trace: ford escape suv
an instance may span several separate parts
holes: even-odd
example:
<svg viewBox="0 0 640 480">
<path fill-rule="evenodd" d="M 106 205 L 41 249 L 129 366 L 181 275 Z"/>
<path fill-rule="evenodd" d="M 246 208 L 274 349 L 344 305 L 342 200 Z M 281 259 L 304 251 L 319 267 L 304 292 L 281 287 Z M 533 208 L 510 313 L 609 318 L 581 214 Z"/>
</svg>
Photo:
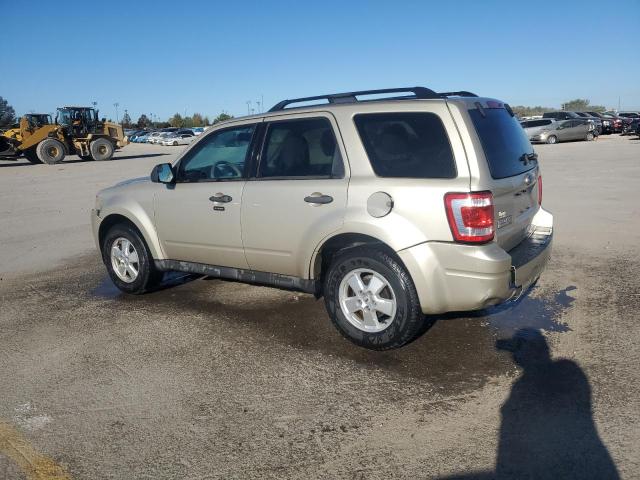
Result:
<svg viewBox="0 0 640 480">
<path fill-rule="evenodd" d="M 542 182 L 536 153 L 508 104 L 466 92 L 437 93 L 422 87 L 354 92 L 282 101 L 266 113 L 220 123 L 197 138 L 174 163 L 157 165 L 148 177 L 127 181 L 99 192 L 91 216 L 95 239 L 111 279 L 121 291 L 136 295 L 153 289 L 167 271 L 190 272 L 218 278 L 308 292 L 324 299 L 330 319 L 344 336 L 362 347 L 381 350 L 399 347 L 411 341 L 420 332 L 426 314 L 483 309 L 518 297 L 539 277 L 551 252 L 553 216 L 541 208 Z"/>
</svg>

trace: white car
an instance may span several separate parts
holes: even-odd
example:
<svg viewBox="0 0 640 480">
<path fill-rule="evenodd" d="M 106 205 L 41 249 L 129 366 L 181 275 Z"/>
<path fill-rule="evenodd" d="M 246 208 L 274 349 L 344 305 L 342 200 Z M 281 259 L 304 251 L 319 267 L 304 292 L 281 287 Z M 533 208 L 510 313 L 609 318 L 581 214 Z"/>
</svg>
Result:
<svg viewBox="0 0 640 480">
<path fill-rule="evenodd" d="M 174 134 L 173 132 L 161 132 L 156 136 L 152 136 L 150 139 L 150 143 L 159 144 L 161 144 L 165 139 Z"/>
<path fill-rule="evenodd" d="M 156 143 L 157 138 L 165 132 L 163 132 L 157 131 L 150 134 L 147 139 L 147 143 Z"/>
<path fill-rule="evenodd" d="M 186 133 L 181 134 L 173 134 L 162 139 L 162 145 L 170 146 L 187 145 L 191 143 L 195 139 L 194 135 Z"/>
</svg>

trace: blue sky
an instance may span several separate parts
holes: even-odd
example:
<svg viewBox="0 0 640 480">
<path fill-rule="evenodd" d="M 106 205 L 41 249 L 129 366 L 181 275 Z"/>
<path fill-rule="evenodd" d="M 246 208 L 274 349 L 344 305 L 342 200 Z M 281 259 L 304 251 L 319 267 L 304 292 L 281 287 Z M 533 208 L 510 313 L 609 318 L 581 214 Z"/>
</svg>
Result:
<svg viewBox="0 0 640 480">
<path fill-rule="evenodd" d="M 284 98 L 361 89 L 421 85 L 442 91 L 464 89 L 517 104 L 555 106 L 577 97 L 590 99 L 592 103 L 617 108 L 619 96 L 623 109 L 640 109 L 640 0 L 539 2 L 493 1 L 267 1 L 109 2 L 0 0 L 2 15 L 0 34 L 3 61 L 0 67 L 0 92 L 20 114 L 30 110 L 50 112 L 62 104 L 89 104 L 96 100 L 103 115 L 116 119 L 113 104 L 118 101 L 120 116 L 126 107 L 135 121 L 140 113 L 153 113 L 164 119 L 176 112 L 191 114 L 195 111 L 214 116 L 224 110 L 236 116 L 247 113 L 247 99 L 257 111 L 262 94 L 267 108 Z"/>
</svg>

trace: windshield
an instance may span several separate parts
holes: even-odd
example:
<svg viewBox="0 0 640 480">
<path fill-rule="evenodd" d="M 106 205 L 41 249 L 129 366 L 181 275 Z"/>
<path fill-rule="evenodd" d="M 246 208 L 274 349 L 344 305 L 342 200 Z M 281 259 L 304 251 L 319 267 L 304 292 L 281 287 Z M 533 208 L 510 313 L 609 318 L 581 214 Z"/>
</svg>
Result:
<svg viewBox="0 0 640 480">
<path fill-rule="evenodd" d="M 476 109 L 468 110 L 482 145 L 492 177 L 498 179 L 519 175 L 535 167 L 536 163 L 534 152 L 526 134 L 514 116 L 510 115 L 505 108 L 487 108 L 482 110 Z"/>
</svg>

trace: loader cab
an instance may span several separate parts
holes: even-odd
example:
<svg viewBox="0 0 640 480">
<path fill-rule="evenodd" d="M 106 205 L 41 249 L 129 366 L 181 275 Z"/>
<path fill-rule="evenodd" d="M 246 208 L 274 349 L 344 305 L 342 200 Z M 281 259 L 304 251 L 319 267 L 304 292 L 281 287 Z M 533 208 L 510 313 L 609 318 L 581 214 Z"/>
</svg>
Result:
<svg viewBox="0 0 640 480">
<path fill-rule="evenodd" d="M 65 127 L 73 132 L 75 136 L 85 136 L 90 133 L 96 133 L 100 128 L 98 124 L 98 111 L 89 107 L 63 107 L 57 109 L 56 123 Z"/>
<path fill-rule="evenodd" d="M 41 127 L 45 125 L 49 125 L 53 123 L 52 118 L 50 114 L 31 113 L 27 114 L 24 114 L 31 128 L 37 128 Z"/>
</svg>

